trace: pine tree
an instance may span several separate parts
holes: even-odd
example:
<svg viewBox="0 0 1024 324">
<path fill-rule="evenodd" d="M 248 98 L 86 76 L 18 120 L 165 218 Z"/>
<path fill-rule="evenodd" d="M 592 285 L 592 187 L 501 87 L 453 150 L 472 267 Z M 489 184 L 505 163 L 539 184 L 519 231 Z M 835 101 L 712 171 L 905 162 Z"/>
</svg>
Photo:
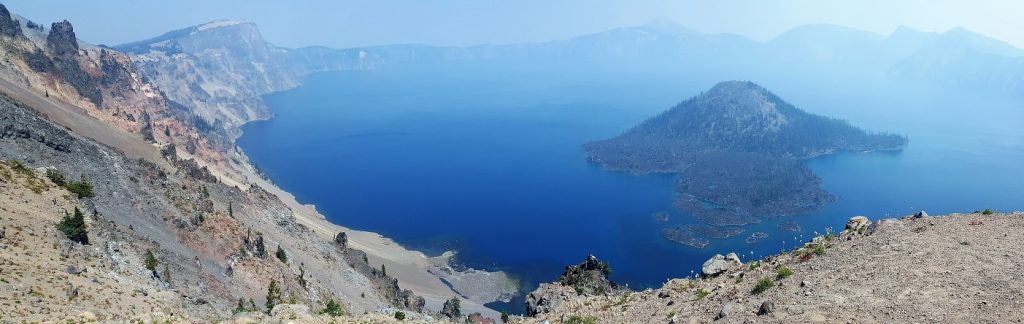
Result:
<svg viewBox="0 0 1024 324">
<path fill-rule="evenodd" d="M 65 215 L 56 227 L 70 240 L 84 244 L 89 244 L 87 233 L 87 226 L 84 220 L 84 215 L 79 208 L 75 207 L 72 214 L 65 213 Z"/>
<path fill-rule="evenodd" d="M 283 263 L 287 263 L 287 255 L 284 249 L 279 244 L 276 253 L 275 253 L 277 258 Z"/>
<path fill-rule="evenodd" d="M 300 273 L 298 279 L 297 277 L 298 282 L 304 289 L 307 288 L 307 282 L 305 278 L 304 277 L 304 267 L 300 267 Z"/>
<path fill-rule="evenodd" d="M 281 298 L 282 298 L 280 289 L 277 284 L 276 280 L 272 280 L 269 285 L 265 305 L 268 313 L 273 310 L 274 306 L 281 302 Z"/>
<path fill-rule="evenodd" d="M 325 308 L 320 311 L 319 314 L 324 315 L 328 315 L 334 317 L 345 315 L 341 308 L 340 304 L 339 304 L 332 299 L 325 305 Z"/>
<path fill-rule="evenodd" d="M 240 297 L 238 300 L 238 303 L 236 307 L 233 311 L 232 313 L 235 314 L 241 313 L 246 311 L 243 298 Z"/>
<path fill-rule="evenodd" d="M 145 268 L 149 270 L 155 274 L 156 273 L 156 269 L 158 265 L 158 261 L 155 257 L 151 250 L 147 250 L 145 255 L 145 259 L 144 262 Z"/>
<path fill-rule="evenodd" d="M 229 201 L 229 206 L 228 211 L 229 217 L 234 218 L 233 209 L 233 203 L 230 203 Z"/>
</svg>

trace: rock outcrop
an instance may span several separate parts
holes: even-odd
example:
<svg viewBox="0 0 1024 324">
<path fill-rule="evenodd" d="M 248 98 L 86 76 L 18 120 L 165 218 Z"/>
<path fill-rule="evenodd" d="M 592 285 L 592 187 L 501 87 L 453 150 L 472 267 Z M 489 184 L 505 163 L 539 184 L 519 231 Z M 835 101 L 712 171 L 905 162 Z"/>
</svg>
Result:
<svg viewBox="0 0 1024 324">
<path fill-rule="evenodd" d="M 460 303 L 461 303 L 457 297 L 452 298 L 444 302 L 440 311 L 440 314 L 450 319 L 457 319 L 462 316 Z"/>
<path fill-rule="evenodd" d="M 551 312 L 559 308 L 559 306 L 575 297 L 576 293 L 574 289 L 569 287 L 563 286 L 559 284 L 541 284 L 538 288 L 526 296 L 526 312 L 527 316 L 535 316 L 539 314 Z"/>
<path fill-rule="evenodd" d="M 542 284 L 535 290 L 526 296 L 526 313 L 531 316 L 537 314 L 549 312 L 559 307 L 562 303 L 571 299 L 578 295 L 602 295 L 617 294 L 626 291 L 608 278 L 611 272 L 610 264 L 603 262 L 593 255 L 589 255 L 585 261 L 579 264 L 567 266 L 556 284 Z"/>
<path fill-rule="evenodd" d="M 599 261 L 594 255 L 589 255 L 585 261 L 577 265 L 571 265 L 566 267 L 559 279 L 559 283 L 564 286 L 571 287 L 579 294 L 600 295 L 614 292 L 619 289 L 618 285 L 608 278 L 611 272 L 610 265 L 606 262 Z"/>
<path fill-rule="evenodd" d="M 22 33 L 21 27 L 19 23 L 11 17 L 11 15 L 7 8 L 2 4 L 0 4 L 0 35 L 10 37 L 24 37 Z"/>
<path fill-rule="evenodd" d="M 735 253 L 730 253 L 725 256 L 718 254 L 715 255 L 703 263 L 702 268 L 702 272 L 704 276 L 714 276 L 735 268 L 742 266 L 742 263 L 739 258 Z"/>
<path fill-rule="evenodd" d="M 867 229 L 867 228 L 871 223 L 867 217 L 863 216 L 854 216 L 847 221 L 845 228 L 845 230 L 856 232 L 862 232 Z"/>
<path fill-rule="evenodd" d="M 348 246 L 348 238 L 346 233 L 344 232 L 338 232 L 335 236 L 334 241 L 338 248 L 342 249 L 346 249 Z"/>
<path fill-rule="evenodd" d="M 66 55 L 72 55 L 77 54 L 79 50 L 79 46 L 72 24 L 66 20 L 53 23 L 47 38 L 47 48 L 55 55 L 61 56 Z"/>
</svg>

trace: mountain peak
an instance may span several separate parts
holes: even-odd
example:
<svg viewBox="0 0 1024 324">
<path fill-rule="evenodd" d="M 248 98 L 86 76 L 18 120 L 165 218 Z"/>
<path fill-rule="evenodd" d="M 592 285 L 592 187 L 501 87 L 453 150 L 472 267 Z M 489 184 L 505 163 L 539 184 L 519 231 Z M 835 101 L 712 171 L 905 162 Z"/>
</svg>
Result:
<svg viewBox="0 0 1024 324">
<path fill-rule="evenodd" d="M 220 20 L 217 20 L 202 24 L 194 26 L 196 31 L 201 31 L 209 29 L 217 28 L 234 26 L 244 24 L 255 24 L 251 22 L 246 20 L 236 19 L 224 19 Z"/>
<path fill-rule="evenodd" d="M 882 38 L 882 36 L 863 30 L 832 24 L 809 24 L 799 26 L 789 29 L 772 39 L 769 43 L 787 43 L 791 42 L 804 44 L 828 41 L 835 42 L 843 39 L 850 40 L 854 39 L 867 40 L 877 40 Z"/>
<path fill-rule="evenodd" d="M 680 35 L 681 34 L 696 34 L 697 32 L 684 26 L 669 18 L 657 18 L 641 26 L 643 28 L 662 34 Z"/>
<path fill-rule="evenodd" d="M 745 81 L 734 80 L 730 81 L 723 81 L 718 83 L 711 88 L 706 94 L 728 93 L 740 90 L 767 91 L 766 89 L 755 83 L 750 81 Z"/>
<path fill-rule="evenodd" d="M 968 49 L 979 53 L 990 54 L 1012 57 L 1024 56 L 1024 50 L 1018 48 L 1005 42 L 967 29 L 962 27 L 955 27 L 941 34 L 937 46 L 951 48 L 955 48 Z"/>
<path fill-rule="evenodd" d="M 141 54 L 154 50 L 172 53 L 183 52 L 198 52 L 206 49 L 223 47 L 228 48 L 257 48 L 266 46 L 255 23 L 245 20 L 217 20 L 168 32 L 153 38 L 115 46 L 116 50 L 134 54 Z"/>
</svg>

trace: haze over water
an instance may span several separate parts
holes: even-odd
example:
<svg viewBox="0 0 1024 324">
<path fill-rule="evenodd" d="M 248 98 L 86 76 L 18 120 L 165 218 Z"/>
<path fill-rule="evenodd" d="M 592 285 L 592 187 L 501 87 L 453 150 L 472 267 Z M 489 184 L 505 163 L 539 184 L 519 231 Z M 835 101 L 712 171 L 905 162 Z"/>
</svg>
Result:
<svg viewBox="0 0 1024 324">
<path fill-rule="evenodd" d="M 584 160 L 581 143 L 611 137 L 722 80 L 681 75 L 568 75 L 533 72 L 481 71 L 474 68 L 440 67 L 318 74 L 308 78 L 304 86 L 265 97 L 276 118 L 247 125 L 239 144 L 271 179 L 305 203 L 313 203 L 332 221 L 349 227 L 381 233 L 406 246 L 435 254 L 448 250 L 458 250 L 458 262 L 469 267 L 505 270 L 521 279 L 526 292 L 538 283 L 555 280 L 565 265 L 579 262 L 591 253 L 611 262 L 614 280 L 639 288 L 659 285 L 669 278 L 688 276 L 714 253 L 738 252 L 745 259 L 775 253 L 830 227 L 840 231 L 849 217 L 863 214 L 873 219 L 906 215 L 923 208 L 933 215 L 987 208 L 1006 210 L 1017 208 L 1024 193 L 1018 182 L 1024 178 L 1024 132 L 1017 123 L 1024 119 L 1021 99 L 968 91 L 957 93 L 917 87 L 875 89 L 843 87 L 832 82 L 754 80 L 804 111 L 845 119 L 867 130 L 893 132 L 909 136 L 910 144 L 901 152 L 835 155 L 806 162 L 822 179 L 824 188 L 841 199 L 810 215 L 772 219 L 746 227 L 744 234 L 698 249 L 664 240 L 661 228 L 697 221 L 673 208 L 675 175 L 635 175 L 606 171 Z M 803 227 L 799 233 L 780 230 L 775 224 L 792 219 Z M 767 232 L 770 237 L 752 245 L 743 241 L 754 231 Z M 671 221 L 660 224 L 651 214 L 662 210 L 671 213 Z"/>
</svg>

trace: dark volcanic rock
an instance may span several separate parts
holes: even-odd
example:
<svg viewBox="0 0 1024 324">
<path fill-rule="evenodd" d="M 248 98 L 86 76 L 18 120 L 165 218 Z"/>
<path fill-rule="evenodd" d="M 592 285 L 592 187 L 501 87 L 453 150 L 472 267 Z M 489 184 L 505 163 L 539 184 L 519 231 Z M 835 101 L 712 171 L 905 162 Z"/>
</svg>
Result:
<svg viewBox="0 0 1024 324">
<path fill-rule="evenodd" d="M 454 298 L 447 300 L 443 305 L 440 314 L 452 319 L 455 319 L 461 317 L 461 308 L 459 299 L 456 297 L 452 297 Z"/>
<path fill-rule="evenodd" d="M 249 252 L 256 257 L 262 259 L 266 259 L 267 253 L 265 243 L 262 234 L 256 233 L 255 235 L 250 231 L 243 240 L 243 244 Z"/>
<path fill-rule="evenodd" d="M 567 266 L 565 270 L 559 279 L 559 283 L 565 286 L 574 288 L 578 294 L 585 295 L 601 295 L 613 292 L 619 289 L 618 285 L 608 279 L 611 269 L 608 263 L 599 261 L 595 256 L 591 255 L 583 263 L 572 266 Z"/>
<path fill-rule="evenodd" d="M 87 99 L 91 102 L 98 108 L 102 108 L 103 97 L 102 93 L 95 80 L 84 70 L 81 67 L 76 57 L 72 55 L 66 56 L 57 56 L 53 58 L 55 65 L 61 76 L 77 90 L 81 96 Z"/>
<path fill-rule="evenodd" d="M 17 21 L 13 20 L 7 8 L 2 4 L 0 4 L 0 35 L 10 37 L 23 37 L 22 31 L 20 25 Z"/>
<path fill-rule="evenodd" d="M 77 54 L 79 49 L 78 43 L 71 23 L 66 20 L 53 23 L 47 38 L 47 48 L 55 55 L 62 55 Z"/>
<path fill-rule="evenodd" d="M 774 310 L 774 304 L 772 301 L 768 300 L 768 301 L 763 302 L 759 308 L 757 315 L 764 315 L 771 314 Z"/>
<path fill-rule="evenodd" d="M 52 72 L 54 69 L 54 65 L 51 59 L 41 49 L 37 48 L 33 51 L 26 51 L 23 53 L 23 57 L 27 64 L 33 71 L 38 72 Z"/>
<path fill-rule="evenodd" d="M 103 74 L 101 81 L 103 85 L 110 85 L 123 83 L 130 73 L 123 64 L 120 63 L 110 51 L 104 49 L 100 51 L 100 61 Z"/>
<path fill-rule="evenodd" d="M 343 249 L 347 248 L 347 240 L 348 242 L 347 234 L 344 232 L 340 232 L 335 236 L 334 240 L 335 244 L 340 248 Z"/>
<path fill-rule="evenodd" d="M 591 254 L 585 261 L 577 265 L 568 265 L 556 284 L 542 284 L 535 290 L 526 296 L 526 312 L 528 316 L 534 316 L 538 314 L 551 312 L 558 308 L 561 304 L 580 295 L 606 295 L 627 291 L 608 279 L 611 269 L 609 264 L 599 260 Z"/>
</svg>

